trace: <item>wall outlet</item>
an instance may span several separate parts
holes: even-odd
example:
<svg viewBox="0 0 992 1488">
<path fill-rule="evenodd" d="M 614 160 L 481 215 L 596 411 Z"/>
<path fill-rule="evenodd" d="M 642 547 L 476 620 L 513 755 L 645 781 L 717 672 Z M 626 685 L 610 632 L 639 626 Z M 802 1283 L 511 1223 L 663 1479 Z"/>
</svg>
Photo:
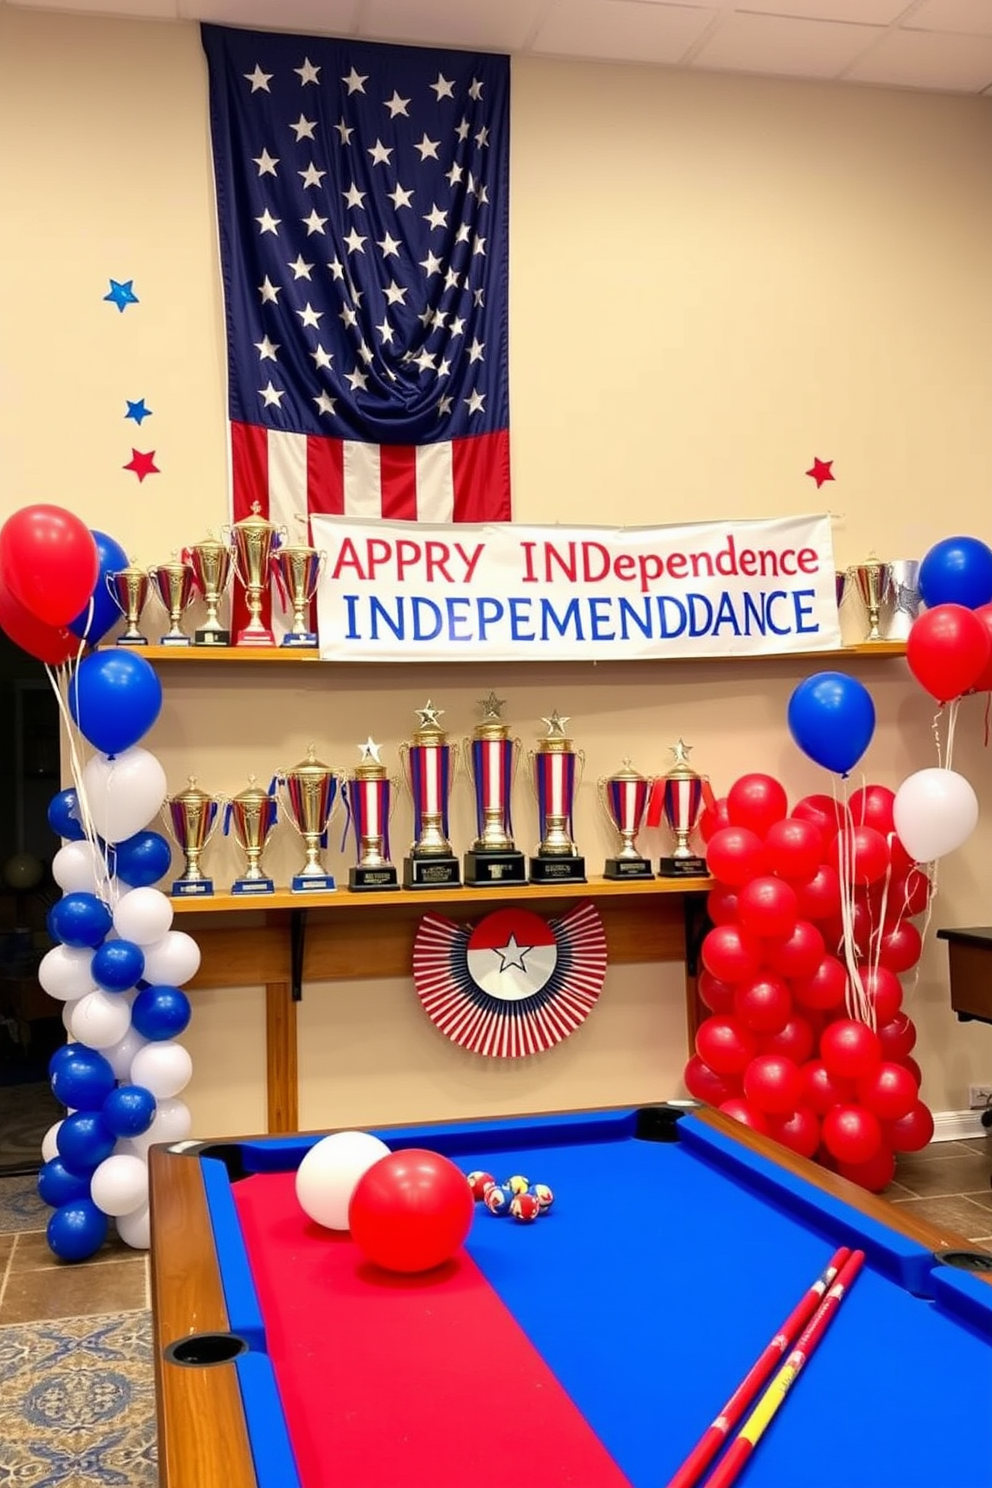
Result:
<svg viewBox="0 0 992 1488">
<path fill-rule="evenodd" d="M 992 1105 L 992 1084 L 969 1085 L 969 1110 L 983 1110 Z"/>
</svg>

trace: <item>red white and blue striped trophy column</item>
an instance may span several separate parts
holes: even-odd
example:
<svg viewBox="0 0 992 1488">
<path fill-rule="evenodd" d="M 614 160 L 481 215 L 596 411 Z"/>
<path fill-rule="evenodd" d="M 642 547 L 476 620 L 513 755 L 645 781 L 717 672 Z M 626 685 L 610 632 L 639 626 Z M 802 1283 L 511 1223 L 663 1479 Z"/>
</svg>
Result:
<svg viewBox="0 0 992 1488">
<path fill-rule="evenodd" d="M 335 879 L 321 860 L 321 849 L 326 843 L 326 834 L 337 804 L 339 780 L 339 773 L 317 758 L 315 747 L 312 743 L 308 748 L 306 758 L 291 769 L 277 773 L 276 783 L 285 815 L 303 840 L 305 847 L 305 864 L 291 879 L 291 891 L 295 893 L 334 891 L 336 887 Z"/>
<path fill-rule="evenodd" d="M 465 747 L 475 788 L 478 836 L 464 859 L 465 884 L 472 886 L 526 882 L 526 865 L 523 853 L 516 849 L 512 835 L 511 802 L 512 787 L 521 746 L 519 739 L 510 738 L 510 727 L 500 716 L 505 703 L 492 692 L 481 703 L 483 716 Z"/>
<path fill-rule="evenodd" d="M 407 889 L 460 887 L 460 864 L 453 853 L 449 837 L 449 800 L 453 773 L 457 760 L 457 746 L 451 744 L 439 721 L 444 711 L 435 707 L 430 698 L 423 709 L 415 710 L 420 723 L 410 743 L 401 743 L 399 752 L 414 809 L 414 839 L 409 854 L 404 860 L 403 886 Z"/>
<path fill-rule="evenodd" d="M 380 758 L 378 745 L 370 736 L 364 745 L 360 745 L 361 761 L 347 780 L 344 788 L 348 819 L 353 826 L 358 856 L 357 865 L 349 869 L 349 889 L 354 892 L 399 889 L 397 869 L 389 860 L 389 824 L 391 812 L 393 782 Z"/>
<path fill-rule="evenodd" d="M 603 875 L 608 879 L 653 879 L 654 875 L 649 861 L 637 848 L 636 839 L 644 820 L 653 781 L 636 770 L 629 759 L 624 759 L 621 769 L 613 775 L 598 782 L 601 801 L 615 831 L 620 837 L 620 849 L 616 856 L 606 859 Z"/>
<path fill-rule="evenodd" d="M 675 765 L 656 783 L 662 794 L 662 808 L 665 820 L 675 839 L 676 845 L 672 855 L 660 859 L 659 872 L 660 877 L 705 877 L 708 871 L 705 859 L 694 852 L 689 840 L 704 806 L 708 780 L 693 769 L 688 760 L 689 746 L 680 738 L 675 746 L 669 746 L 675 757 Z"/>
<path fill-rule="evenodd" d="M 565 733 L 565 725 L 570 721 L 556 712 L 541 720 L 547 725 L 547 733 L 537 741 L 537 750 L 531 752 L 538 805 L 540 839 L 536 855 L 529 860 L 529 879 L 536 883 L 586 881 L 585 860 L 579 853 L 573 839 L 573 819 L 574 797 L 578 782 L 576 766 L 584 767 L 584 754 L 575 752 L 572 740 Z"/>
</svg>

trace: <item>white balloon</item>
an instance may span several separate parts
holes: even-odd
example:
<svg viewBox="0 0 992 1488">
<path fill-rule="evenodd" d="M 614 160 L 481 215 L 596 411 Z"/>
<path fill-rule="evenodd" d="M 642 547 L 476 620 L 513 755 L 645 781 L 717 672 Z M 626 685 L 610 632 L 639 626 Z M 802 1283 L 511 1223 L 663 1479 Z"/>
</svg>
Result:
<svg viewBox="0 0 992 1488">
<path fill-rule="evenodd" d="M 52 863 L 52 873 L 55 880 L 65 893 L 74 892 L 102 893 L 108 877 L 103 858 L 98 848 L 90 841 L 72 841 L 67 843 L 56 853 Z"/>
<path fill-rule="evenodd" d="M 49 1127 L 42 1140 L 41 1147 L 42 1162 L 48 1162 L 58 1156 L 57 1135 L 62 1122 L 60 1120 Z"/>
<path fill-rule="evenodd" d="M 153 754 L 139 746 L 134 746 L 112 757 L 102 754 L 95 755 L 84 768 L 82 780 L 95 830 L 108 842 L 117 843 L 135 834 L 157 815 L 166 799 L 167 783 L 163 767 Z"/>
<path fill-rule="evenodd" d="M 148 1204 L 148 1174 L 146 1165 L 140 1157 L 115 1153 L 99 1164 L 93 1173 L 91 1181 L 91 1198 L 98 1208 L 108 1215 L 118 1217 L 129 1215 Z"/>
<path fill-rule="evenodd" d="M 295 1181 L 296 1196 L 304 1212 L 317 1223 L 329 1229 L 348 1230 L 348 1210 L 353 1193 L 364 1173 L 390 1151 L 386 1144 L 370 1134 L 359 1131 L 345 1131 L 332 1134 L 318 1141 L 304 1156 L 297 1170 Z"/>
<path fill-rule="evenodd" d="M 188 1107 L 182 1100 L 171 1098 L 160 1100 L 157 1104 L 156 1115 L 147 1131 L 133 1138 L 125 1139 L 115 1150 L 129 1152 L 146 1160 L 149 1147 L 155 1144 L 169 1144 L 183 1140 L 188 1137 L 192 1126 L 192 1118 Z"/>
<path fill-rule="evenodd" d="M 117 1218 L 116 1229 L 122 1241 L 132 1249 L 148 1249 L 150 1245 L 150 1219 L 149 1208 L 147 1204 L 134 1212 Z"/>
<path fill-rule="evenodd" d="M 200 965 L 201 955 L 199 947 L 194 939 L 185 932 L 170 930 L 159 941 L 144 947 L 145 955 L 144 980 L 153 985 L 181 986 L 194 976 Z"/>
<path fill-rule="evenodd" d="M 59 944 L 46 952 L 38 967 L 38 979 L 43 989 L 52 996 L 64 1001 L 77 999 L 95 990 L 96 986 L 91 974 L 92 950 L 74 948 Z"/>
<path fill-rule="evenodd" d="M 119 998 L 100 989 L 89 993 L 74 1003 L 69 1026 L 73 1038 L 91 1048 L 99 1050 L 112 1049 L 120 1043 L 130 1026 L 131 1014 L 130 1005 Z"/>
<path fill-rule="evenodd" d="M 170 929 L 173 918 L 173 907 L 168 897 L 157 889 L 150 887 L 138 887 L 122 896 L 114 910 L 113 923 L 119 937 L 145 947 L 161 940 Z"/>
<path fill-rule="evenodd" d="M 138 1051 L 131 1064 L 130 1078 L 133 1083 L 145 1087 L 159 1100 L 165 1100 L 178 1095 L 185 1088 L 192 1076 L 192 1059 L 185 1047 L 172 1041 L 149 1042 Z"/>
<path fill-rule="evenodd" d="M 71 1036 L 71 1021 L 73 1012 L 77 1002 L 74 1000 L 63 1003 L 61 1017 L 66 1032 Z"/>
<path fill-rule="evenodd" d="M 132 1064 L 138 1052 L 149 1042 L 142 1037 L 132 1025 L 117 1044 L 101 1051 L 112 1067 L 115 1077 L 120 1081 L 129 1082 Z"/>
<path fill-rule="evenodd" d="M 909 854 L 919 862 L 925 863 L 936 860 L 960 847 L 976 828 L 979 815 L 978 799 L 970 783 L 962 775 L 947 769 L 931 767 L 909 776 L 897 790 L 893 806 L 894 822 L 897 834 Z"/>
</svg>

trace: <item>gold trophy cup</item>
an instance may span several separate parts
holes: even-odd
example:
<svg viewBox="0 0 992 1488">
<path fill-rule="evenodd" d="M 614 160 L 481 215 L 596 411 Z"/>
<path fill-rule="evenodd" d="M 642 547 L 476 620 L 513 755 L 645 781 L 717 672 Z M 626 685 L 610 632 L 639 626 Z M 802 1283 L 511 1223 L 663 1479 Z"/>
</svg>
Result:
<svg viewBox="0 0 992 1488">
<path fill-rule="evenodd" d="M 284 595 L 292 612 L 292 626 L 280 643 L 285 647 L 314 648 L 318 643 L 317 633 L 309 627 L 308 608 L 317 590 L 326 555 L 305 544 L 286 544 L 274 549 L 271 561 L 280 593 Z"/>
<path fill-rule="evenodd" d="M 881 609 L 890 601 L 893 584 L 892 564 L 875 561 L 873 554 L 866 563 L 853 566 L 847 571 L 863 606 L 869 629 L 864 639 L 870 643 L 883 639 L 880 629 Z"/>
<path fill-rule="evenodd" d="M 337 802 L 339 776 L 335 771 L 317 758 L 314 745 L 309 745 L 306 759 L 276 776 L 282 805 L 292 824 L 304 841 L 306 856 L 305 866 L 291 879 L 292 892 L 333 891 L 336 887 L 334 876 L 326 871 L 320 856 L 322 845 Z"/>
<path fill-rule="evenodd" d="M 208 896 L 214 893 L 213 880 L 204 875 L 200 866 L 201 854 L 209 843 L 220 820 L 220 802 L 197 787 L 195 777 L 190 775 L 187 788 L 173 796 L 166 796 L 163 815 L 167 828 L 185 859 L 184 871 L 178 880 L 174 881 L 171 892 L 176 897 Z"/>
<path fill-rule="evenodd" d="M 676 846 L 671 856 L 661 858 L 659 866 L 660 877 L 705 877 L 708 871 L 705 859 L 694 853 L 690 844 L 690 837 L 703 809 L 706 778 L 696 772 L 688 761 L 689 746 L 680 738 L 675 746 L 670 747 L 675 757 L 675 764 L 666 774 L 658 779 L 655 788 L 662 791 L 662 808 L 666 822 L 675 838 Z"/>
<path fill-rule="evenodd" d="M 233 570 L 233 549 L 230 543 L 209 536 L 186 550 L 183 555 L 193 571 L 195 587 L 203 597 L 206 607 L 206 620 L 194 633 L 194 644 L 201 646 L 229 646 L 231 642 L 230 630 L 220 624 L 219 607 L 228 588 Z"/>
<path fill-rule="evenodd" d="M 637 848 L 636 839 L 644 820 L 653 781 L 636 770 L 629 759 L 624 759 L 621 770 L 597 782 L 601 801 L 614 830 L 620 838 L 620 850 L 615 856 L 606 860 L 603 875 L 608 879 L 645 879 L 654 877 L 649 861 Z"/>
<path fill-rule="evenodd" d="M 117 639 L 116 644 L 127 646 L 142 646 L 148 644 L 147 637 L 140 631 L 139 622 L 148 597 L 149 589 L 149 578 L 145 571 L 132 564 L 124 569 L 107 575 L 107 585 L 114 602 L 126 620 L 126 629 Z"/>
<path fill-rule="evenodd" d="M 263 624 L 262 615 L 265 598 L 269 591 L 271 570 L 270 561 L 274 540 L 281 530 L 260 515 L 260 502 L 254 501 L 250 515 L 232 524 L 230 531 L 234 547 L 234 566 L 235 576 L 244 589 L 249 616 L 248 624 L 237 635 L 237 646 L 275 646 L 275 639 L 271 629 Z"/>
<path fill-rule="evenodd" d="M 274 892 L 274 881 L 265 875 L 261 866 L 262 855 L 276 822 L 277 808 L 274 796 L 259 785 L 255 776 L 251 774 L 248 786 L 226 803 L 224 827 L 225 834 L 231 831 L 246 857 L 246 870 L 232 885 L 231 892 L 242 896 Z"/>
<path fill-rule="evenodd" d="M 171 562 L 153 567 L 149 572 L 150 585 L 169 616 L 170 628 L 161 639 L 161 644 L 168 646 L 189 646 L 192 642 L 182 629 L 181 618 L 195 597 L 193 568 L 187 563 L 175 555 Z"/>
</svg>

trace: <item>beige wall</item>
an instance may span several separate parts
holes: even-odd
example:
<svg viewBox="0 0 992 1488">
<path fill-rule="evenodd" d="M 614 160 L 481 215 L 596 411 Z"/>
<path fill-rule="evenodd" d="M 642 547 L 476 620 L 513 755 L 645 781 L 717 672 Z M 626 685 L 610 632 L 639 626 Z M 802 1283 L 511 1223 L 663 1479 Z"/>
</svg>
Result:
<svg viewBox="0 0 992 1488">
<path fill-rule="evenodd" d="M 992 292 L 986 257 L 992 234 L 992 111 L 987 101 L 603 66 L 524 61 L 512 72 L 511 377 L 515 511 L 521 521 L 645 522 L 833 509 L 839 562 L 866 555 L 913 556 L 954 530 L 990 537 L 986 498 Z M 204 67 L 196 28 L 17 12 L 0 7 L 0 181 L 4 218 L 0 297 L 0 516 L 35 500 L 67 505 L 150 564 L 223 522 L 226 502 L 221 318 L 208 164 Z M 429 690 L 458 737 L 475 721 L 474 700 L 495 685 L 526 744 L 549 706 L 570 714 L 589 763 L 577 813 L 580 840 L 593 864 L 607 849 L 592 782 L 630 752 L 645 772 L 665 767 L 667 745 L 683 733 L 720 791 L 744 768 L 777 772 L 795 795 L 830 784 L 789 742 L 785 702 L 810 663 L 771 662 L 587 665 L 368 671 L 167 667 L 165 712 L 149 739 L 177 788 L 190 768 L 221 792 L 296 761 L 312 738 L 336 765 L 355 760 L 354 743 L 371 729 L 392 757 Z M 309 988 L 301 1012 L 304 1125 L 610 1101 L 676 1092 L 683 1054 L 678 973 L 654 968 L 609 973 L 603 1000 L 586 1027 L 559 1051 L 516 1069 L 488 1069 L 452 1049 L 423 1022 L 407 982 Z M 199 994 L 189 1044 L 197 1065 L 190 1101 L 199 1131 L 256 1128 L 264 1120 L 261 996 Z M 969 1079 L 992 1080 L 992 1029 L 957 1027 L 947 1007 L 946 954 L 933 929 L 910 1009 L 920 1024 L 926 1098 L 936 1110 L 962 1108 Z M 852 662 L 880 712 L 869 776 L 892 786 L 933 759 L 929 704 L 899 662 Z M 992 831 L 984 821 L 971 843 L 944 864 L 934 926 L 992 919 L 985 869 Z M 980 703 L 964 704 L 955 761 L 990 805 Z M 134 279 L 141 306 L 122 315 L 102 300 L 109 277 Z M 162 473 L 139 486 L 123 466 L 132 446 L 154 448 Z M 838 481 L 818 494 L 803 473 L 815 456 L 834 460 Z M 470 788 L 460 782 L 453 817 L 459 843 L 469 836 Z M 144 396 L 155 415 L 138 430 L 123 420 L 124 399 Z M 221 883 L 234 872 L 234 851 L 220 842 L 209 859 Z M 293 844 L 275 842 L 270 865 L 282 881 L 293 866 Z M 536 813 L 520 785 L 520 842 L 531 845 Z"/>
</svg>

